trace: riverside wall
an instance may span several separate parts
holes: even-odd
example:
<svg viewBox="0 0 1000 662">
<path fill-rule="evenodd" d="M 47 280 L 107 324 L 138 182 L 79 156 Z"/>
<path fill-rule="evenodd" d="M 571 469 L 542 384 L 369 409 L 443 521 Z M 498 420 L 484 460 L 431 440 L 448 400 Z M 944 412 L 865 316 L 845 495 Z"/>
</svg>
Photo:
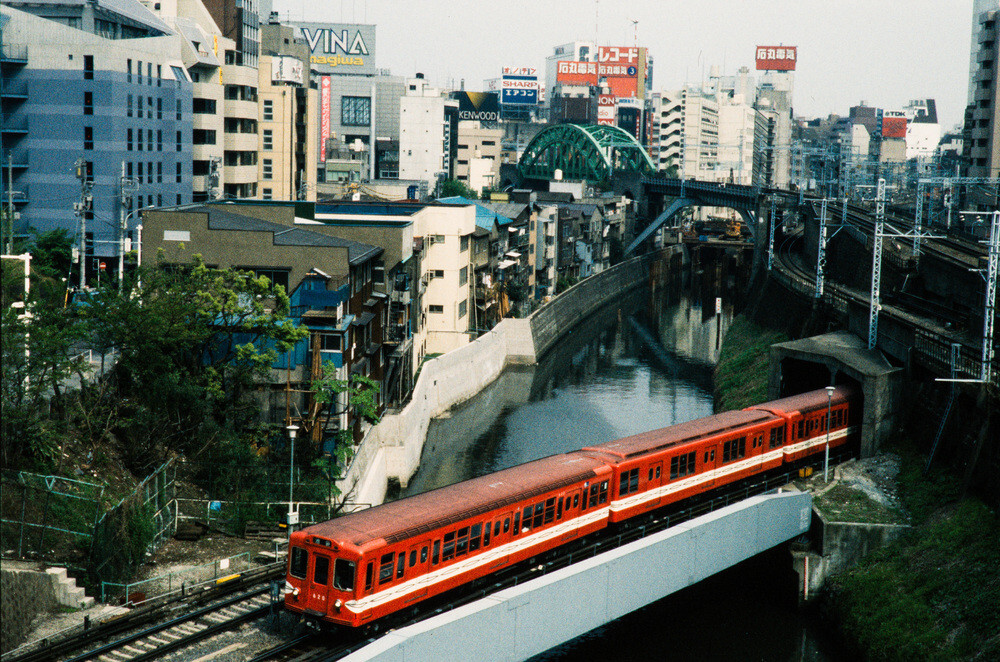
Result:
<svg viewBox="0 0 1000 662">
<path fill-rule="evenodd" d="M 548 302 L 526 319 L 504 319 L 490 331 L 467 345 L 425 362 L 421 369 L 410 401 L 401 411 L 384 415 L 380 422 L 368 431 L 346 475 L 338 484 L 348 503 L 360 508 L 379 504 L 384 500 L 389 479 L 397 479 L 404 488 L 417 469 L 430 420 L 474 396 L 498 377 L 508 364 L 533 364 L 565 334 L 589 314 L 631 289 L 648 284 L 651 263 L 670 258 L 683 251 L 683 247 L 674 246 L 653 254 L 629 260 L 584 280 Z"/>
</svg>

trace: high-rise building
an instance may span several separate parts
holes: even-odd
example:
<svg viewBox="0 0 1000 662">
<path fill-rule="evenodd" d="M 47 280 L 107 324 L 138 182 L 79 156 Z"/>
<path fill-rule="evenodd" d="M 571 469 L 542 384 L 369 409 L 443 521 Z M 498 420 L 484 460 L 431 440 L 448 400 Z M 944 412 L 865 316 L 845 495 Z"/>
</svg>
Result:
<svg viewBox="0 0 1000 662">
<path fill-rule="evenodd" d="M 14 233 L 63 229 L 85 242 L 88 276 L 103 262 L 109 272 L 117 267 L 117 261 L 99 259 L 119 255 L 124 243 L 121 228 L 125 224 L 125 239 L 135 229 L 138 208 L 191 202 L 192 85 L 185 71 L 180 40 L 171 28 L 135 0 L 95 1 L 70 6 L 5 0 L 0 8 L 2 39 L 2 75 L 0 79 L 2 102 L 2 152 L 11 156 L 13 179 L 2 183 L 4 202 L 10 187 L 19 217 Z"/>
<path fill-rule="evenodd" d="M 766 169 L 769 174 L 767 185 L 785 189 L 790 185 L 791 168 L 793 72 L 769 70 L 763 73 L 757 89 L 756 109 L 763 115 L 768 125 L 766 143 L 755 147 L 766 151 L 765 160 L 767 164 Z"/>
<path fill-rule="evenodd" d="M 973 41 L 971 49 L 969 95 L 963 134 L 963 146 L 964 174 L 973 177 L 1000 177 L 1000 109 L 1000 28 L 997 23 L 1000 18 L 1000 3 L 996 0 L 977 0 L 974 5 L 973 28 Z"/>
<path fill-rule="evenodd" d="M 658 170 L 672 172 L 674 176 L 688 179 L 715 180 L 718 165 L 719 135 L 719 104 L 714 95 L 704 93 L 700 87 L 687 86 L 679 90 L 654 93 L 651 106 L 653 133 L 650 139 L 654 143 Z"/>
<path fill-rule="evenodd" d="M 459 102 L 448 97 L 446 91 L 429 85 L 421 73 L 408 81 L 406 95 L 400 99 L 399 136 L 399 179 L 425 181 L 429 190 L 433 190 L 439 180 L 453 178 L 452 165 L 452 151 L 458 147 L 455 141 L 458 121 L 457 117 Z"/>
</svg>

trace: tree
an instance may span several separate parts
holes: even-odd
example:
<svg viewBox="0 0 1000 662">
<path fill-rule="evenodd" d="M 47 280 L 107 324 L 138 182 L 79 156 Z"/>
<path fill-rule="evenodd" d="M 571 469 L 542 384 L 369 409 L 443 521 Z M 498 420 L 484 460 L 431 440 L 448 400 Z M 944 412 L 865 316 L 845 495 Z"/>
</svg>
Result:
<svg viewBox="0 0 1000 662">
<path fill-rule="evenodd" d="M 197 454 L 219 440 L 241 435 L 256 423 L 258 409 L 250 395 L 268 374 L 279 353 L 288 351 L 308 333 L 288 320 L 289 300 L 282 287 L 271 288 L 269 280 L 244 271 L 209 269 L 197 255 L 191 264 L 180 268 L 143 269 L 135 283 L 121 296 L 113 286 L 101 289 L 80 311 L 97 346 L 117 348 L 114 376 L 116 387 L 107 397 L 85 403 L 94 407 L 123 406 L 110 429 L 93 431 L 98 435 L 113 435 L 131 468 L 145 472 L 159 461 L 168 448 Z"/>
<path fill-rule="evenodd" d="M 443 198 L 459 196 L 469 199 L 478 199 L 477 193 L 469 188 L 466 184 L 458 180 L 450 179 L 442 182 L 440 189 L 440 197 Z"/>
</svg>

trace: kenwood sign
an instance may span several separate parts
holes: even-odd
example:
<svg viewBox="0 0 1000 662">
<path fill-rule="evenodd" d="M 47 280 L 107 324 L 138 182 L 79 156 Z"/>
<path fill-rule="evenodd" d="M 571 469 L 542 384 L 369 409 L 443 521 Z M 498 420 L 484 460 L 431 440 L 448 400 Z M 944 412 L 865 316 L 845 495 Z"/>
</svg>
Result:
<svg viewBox="0 0 1000 662">
<path fill-rule="evenodd" d="M 459 100 L 458 120 L 473 120 L 490 123 L 498 121 L 500 116 L 500 108 L 497 94 L 490 92 L 469 92 L 461 91 L 452 93 L 453 98 Z"/>
<path fill-rule="evenodd" d="M 375 74 L 375 25 L 310 23 L 300 23 L 292 22 L 298 36 L 308 44 L 311 52 L 310 63 L 311 69 L 321 74 Z"/>
</svg>

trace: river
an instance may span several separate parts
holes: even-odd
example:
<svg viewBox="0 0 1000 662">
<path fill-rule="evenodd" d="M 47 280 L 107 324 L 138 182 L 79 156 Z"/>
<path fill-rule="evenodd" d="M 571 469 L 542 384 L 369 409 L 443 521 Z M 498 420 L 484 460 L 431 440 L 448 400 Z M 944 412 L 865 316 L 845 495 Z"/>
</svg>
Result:
<svg viewBox="0 0 1000 662">
<path fill-rule="evenodd" d="M 401 495 L 408 496 L 542 457 L 709 415 L 713 412 L 712 376 L 723 338 L 732 318 L 732 297 L 723 292 L 717 305 L 716 287 L 695 279 L 696 286 L 682 288 L 685 293 L 652 297 L 642 289 L 591 316 L 573 330 L 535 366 L 512 367 L 477 396 L 431 423 L 418 471 Z M 795 605 L 795 577 L 788 552 L 779 547 L 534 658 L 548 662 L 574 662 L 597 659 L 634 660 L 759 660 L 835 662 L 849 659 L 812 619 L 798 611 Z"/>
</svg>

